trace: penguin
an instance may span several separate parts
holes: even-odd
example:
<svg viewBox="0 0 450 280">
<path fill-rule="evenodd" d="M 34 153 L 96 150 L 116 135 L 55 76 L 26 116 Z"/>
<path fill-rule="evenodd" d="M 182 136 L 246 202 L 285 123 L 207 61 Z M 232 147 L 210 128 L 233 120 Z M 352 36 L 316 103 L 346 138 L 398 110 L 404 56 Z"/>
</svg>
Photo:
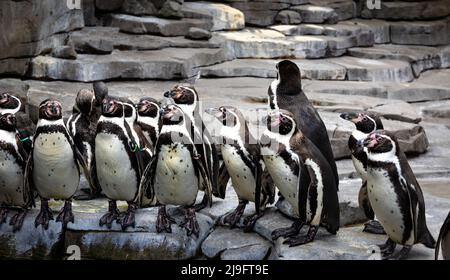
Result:
<svg viewBox="0 0 450 280">
<path fill-rule="evenodd" d="M 135 147 L 140 149 L 141 154 L 144 158 L 144 164 L 141 173 L 152 156 L 153 153 L 151 145 L 147 140 L 140 126 L 137 121 L 138 117 L 136 108 L 134 104 L 131 100 L 127 98 L 127 99 L 123 100 L 125 121 L 130 129 L 128 133 L 130 136 L 130 141 L 134 141 L 137 146 Z"/>
<path fill-rule="evenodd" d="M 221 123 L 220 136 L 222 142 L 220 146 L 223 161 L 222 165 L 225 165 L 225 170 L 220 173 L 227 172 L 232 181 L 232 184 L 237 194 L 239 201 L 239 205 L 234 211 L 223 218 L 224 224 L 228 224 L 233 228 L 238 223 L 244 212 L 245 208 L 249 201 L 255 203 L 256 214 L 248 217 L 244 220 L 245 227 L 244 231 L 251 231 L 258 218 L 262 216 L 267 205 L 274 202 L 275 192 L 274 184 L 266 184 L 262 185 L 262 169 L 260 149 L 259 143 L 254 139 L 249 130 L 248 125 L 241 112 L 234 107 L 228 106 L 222 106 L 217 109 L 213 108 L 209 109 L 205 112 L 214 116 Z M 224 169 L 221 166 L 220 170 Z"/>
<path fill-rule="evenodd" d="M 270 111 L 267 120 L 267 127 L 261 138 L 261 151 L 265 165 L 275 184 L 285 198 L 292 206 L 299 217 L 291 227 L 278 229 L 271 233 L 274 240 L 280 237 L 290 237 L 283 242 L 292 246 L 305 244 L 313 241 L 320 225 L 324 227 L 332 234 L 336 234 L 339 228 L 339 218 L 340 214 L 338 196 L 334 174 L 332 168 L 327 160 L 320 151 L 303 133 L 297 126 L 295 116 L 290 112 L 283 110 Z M 300 235 L 299 231 L 305 224 L 309 225 L 308 233 L 304 236 Z"/>
<path fill-rule="evenodd" d="M 217 186 L 219 174 L 219 157 L 214 143 L 209 132 L 203 122 L 199 107 L 200 103 L 198 94 L 194 87 L 188 86 L 177 85 L 171 90 L 164 93 L 164 96 L 172 99 L 173 103 L 177 105 L 181 108 L 188 118 L 185 123 L 189 126 L 189 132 L 191 133 L 193 141 L 196 146 L 196 149 L 206 167 L 206 171 L 212 185 L 214 195 L 223 199 L 225 197 L 225 193 L 220 193 Z M 196 208 L 197 211 L 207 206 L 207 196 L 205 195 L 201 203 Z"/>
<path fill-rule="evenodd" d="M 11 218 L 10 223 L 13 227 L 14 232 L 18 231 L 22 228 L 23 222 L 27 212 L 34 204 L 34 197 L 29 185 L 24 184 L 24 178 L 26 163 L 28 156 L 17 134 L 16 127 L 16 119 L 13 113 L 5 113 L 0 115 L 0 225 L 6 221 L 8 210 L 10 208 L 19 208 L 18 213 Z"/>
<path fill-rule="evenodd" d="M 308 99 L 302 90 L 300 70 L 296 64 L 288 60 L 283 60 L 276 64 L 277 72 L 277 78 L 269 85 L 268 94 L 269 108 L 272 110 L 283 109 L 293 113 L 299 130 L 319 149 L 329 163 L 334 175 L 336 186 L 338 189 L 339 181 L 339 177 L 330 142 L 324 123 L 317 111 Z"/>
<path fill-rule="evenodd" d="M 65 200 L 64 206 L 55 220 L 62 223 L 64 228 L 70 222 L 74 223 L 74 216 L 72 212 L 72 198 L 78 188 L 80 177 L 79 163 L 87 173 L 86 165 L 82 156 L 76 147 L 64 123 L 62 115 L 62 106 L 60 102 L 52 99 L 46 99 L 39 104 L 39 117 L 35 134 L 33 138 L 33 149 L 29 156 L 27 163 L 25 177 L 24 181 L 36 189 L 41 199 L 41 209 L 35 220 L 35 227 L 42 225 L 44 229 L 48 229 L 49 220 L 53 220 L 53 215 L 51 210 L 48 205 L 48 199 Z"/>
<path fill-rule="evenodd" d="M 164 107 L 162 114 L 162 125 L 161 132 L 156 144 L 154 157 L 144 172 L 141 182 L 141 187 L 149 199 L 156 197 L 157 201 L 163 205 L 159 208 L 156 228 L 158 233 L 164 231 L 171 233 L 171 224 L 176 222 L 166 213 L 166 205 L 177 205 L 182 206 L 185 210 L 185 219 L 180 226 L 186 229 L 188 236 L 193 235 L 198 237 L 200 229 L 196 217 L 194 205 L 199 190 L 204 189 L 209 207 L 212 203 L 212 190 L 209 178 L 206 172 L 206 167 L 200 159 L 200 155 L 196 153 L 195 145 L 186 124 L 186 119 L 188 118 L 181 108 L 176 105 L 171 104 Z M 203 187 L 199 186 L 204 183 Z"/>
<path fill-rule="evenodd" d="M 359 205 L 364 210 L 366 217 L 371 221 L 365 223 L 363 231 L 366 232 L 376 234 L 385 234 L 384 230 L 379 222 L 375 220 L 375 216 L 368 197 L 367 188 L 367 157 L 362 148 L 358 145 L 358 141 L 363 140 L 371 133 L 376 131 L 384 129 L 381 120 L 378 116 L 371 114 L 367 114 L 362 112 L 358 113 L 348 112 L 350 113 L 343 113 L 339 116 L 343 119 L 350 121 L 355 124 L 355 129 L 350 136 L 348 142 L 348 146 L 351 152 L 351 158 L 354 166 L 362 181 L 362 185 L 359 192 Z"/>
<path fill-rule="evenodd" d="M 78 150 L 81 152 L 90 174 L 84 174 L 90 186 L 90 191 L 89 198 L 94 198 L 99 196 L 101 192 L 101 189 L 96 176 L 95 151 L 95 145 L 96 123 L 91 123 L 91 119 L 95 109 L 95 95 L 93 91 L 88 89 L 81 89 L 78 93 L 76 99 L 76 104 L 72 113 L 67 122 L 68 129 Z M 80 197 L 76 198 L 80 200 Z"/>
<path fill-rule="evenodd" d="M 160 119 L 160 103 L 156 100 L 150 97 L 144 97 L 139 100 L 137 105 L 138 117 L 137 121 L 140 126 L 143 133 L 146 139 L 152 147 L 155 147 L 157 138 L 158 138 L 161 124 Z"/>
<path fill-rule="evenodd" d="M 9 113 L 15 115 L 19 113 L 22 107 L 22 103 L 20 99 L 10 92 L 4 92 L 0 94 L 0 114 L 4 114 Z M 33 130 L 28 127 L 17 127 L 17 134 L 20 139 L 27 153 L 30 153 L 32 146 L 32 142 Z"/>
<path fill-rule="evenodd" d="M 400 149 L 396 138 L 392 133 L 385 131 L 379 131 L 370 134 L 366 139 L 361 141 L 367 156 L 367 186 L 369 199 L 376 216 L 379 220 L 389 238 L 385 244 L 380 246 L 383 259 L 403 259 L 407 257 L 411 249 L 414 244 L 421 243 L 429 248 L 435 248 L 436 242 L 427 227 L 425 213 L 425 204 L 422 191 L 411 168 L 408 163 L 405 155 Z M 399 252 L 394 253 L 395 248 L 398 243 L 404 246 Z"/>
<path fill-rule="evenodd" d="M 134 144 L 129 141 L 133 138 L 129 133 L 130 130 L 124 116 L 125 106 L 118 98 L 108 96 L 103 100 L 102 111 L 102 115 L 99 120 L 95 140 L 95 155 L 98 180 L 104 193 L 109 200 L 109 205 L 108 212 L 100 218 L 99 225 L 101 226 L 105 225 L 110 228 L 113 221 L 117 221 L 124 231 L 128 227 L 135 227 L 135 212 L 140 203 L 140 191 L 139 186 L 141 174 L 140 173 L 139 163 Z M 121 200 L 127 201 L 128 207 L 127 212 L 120 216 L 116 201 Z"/>
<path fill-rule="evenodd" d="M 439 251 L 441 247 L 442 249 L 442 256 L 444 260 L 450 260 L 450 211 L 449 213 L 441 228 L 437 242 L 436 246 L 435 255 L 435 259 L 437 260 L 439 256 Z"/>
<path fill-rule="evenodd" d="M 102 114 L 102 107 L 103 101 L 108 95 L 108 88 L 105 83 L 101 81 L 98 81 L 93 83 L 93 88 L 95 96 L 95 108 L 92 115 L 91 119 L 91 123 L 93 123 L 97 124 L 98 121 Z"/>
</svg>

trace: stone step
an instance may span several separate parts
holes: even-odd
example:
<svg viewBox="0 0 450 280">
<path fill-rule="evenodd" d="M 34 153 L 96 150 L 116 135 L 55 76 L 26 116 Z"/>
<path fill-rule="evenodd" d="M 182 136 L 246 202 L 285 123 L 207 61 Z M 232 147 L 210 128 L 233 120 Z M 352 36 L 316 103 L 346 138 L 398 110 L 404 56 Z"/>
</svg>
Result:
<svg viewBox="0 0 450 280">
<path fill-rule="evenodd" d="M 223 49 L 183 48 L 167 48 L 162 50 L 146 51 L 120 51 L 116 50 L 107 55 L 78 55 L 77 60 L 70 60 L 55 58 L 47 56 L 38 56 L 32 60 L 32 65 L 31 78 L 80 81 L 87 82 L 100 80 L 121 79 L 177 79 L 189 77 L 193 75 L 193 68 L 203 66 L 210 65 L 229 60 L 229 57 Z"/>
<path fill-rule="evenodd" d="M 406 1 L 380 1 L 381 5 L 380 9 L 369 9 L 367 5 L 362 6 L 361 16 L 364 18 L 372 18 L 392 20 L 426 20 L 445 17 L 450 15 L 450 0 L 434 0 L 432 1 L 416 1 L 412 2 Z"/>
<path fill-rule="evenodd" d="M 346 20 L 352 18 L 356 15 L 356 7 L 354 1 L 343 1 L 341 2 L 330 3 L 322 6 L 314 5 L 304 5 L 292 6 L 288 9 L 298 12 L 300 14 L 303 23 L 336 23 L 339 21 Z"/>
<path fill-rule="evenodd" d="M 279 11 L 287 9 L 291 5 L 285 1 L 238 1 L 228 1 L 227 5 L 228 4 L 244 13 L 245 21 L 247 25 L 262 27 L 273 25 L 275 22 L 276 17 Z M 302 4 L 306 1 L 300 0 Z"/>
<path fill-rule="evenodd" d="M 410 63 L 414 72 L 415 77 L 417 77 L 423 72 L 431 69 L 446 68 L 450 66 L 448 63 L 448 58 L 450 55 L 450 47 L 432 47 L 422 46 L 396 45 L 389 44 L 387 45 L 379 45 L 369 48 L 361 48 L 357 47 L 348 49 L 348 55 L 356 57 L 379 60 L 377 59 L 389 59 L 406 61 Z"/>
<path fill-rule="evenodd" d="M 103 18 L 103 25 L 108 26 L 117 27 L 124 32 L 136 34 L 155 34 L 165 36 L 185 36 L 188 32 L 189 28 L 194 27 L 210 30 L 212 26 L 211 20 L 185 18 L 177 20 L 173 19 L 165 19 L 152 16 L 145 16 L 141 17 L 122 14 L 109 14 Z"/>
<path fill-rule="evenodd" d="M 390 23 L 391 26 L 390 31 L 391 41 L 393 44 L 414 45 L 418 45 L 433 46 L 450 44 L 450 17 L 445 19 L 433 21 L 417 21 L 409 22 L 403 21 Z"/>
</svg>

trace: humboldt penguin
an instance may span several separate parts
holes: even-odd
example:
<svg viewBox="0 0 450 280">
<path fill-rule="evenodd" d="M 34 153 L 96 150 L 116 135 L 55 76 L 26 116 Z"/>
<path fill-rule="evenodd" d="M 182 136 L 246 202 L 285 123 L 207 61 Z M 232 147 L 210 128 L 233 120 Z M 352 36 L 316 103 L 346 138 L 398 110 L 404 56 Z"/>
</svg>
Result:
<svg viewBox="0 0 450 280">
<path fill-rule="evenodd" d="M 18 114 L 22 107 L 22 103 L 20 99 L 16 97 L 13 93 L 9 92 L 4 92 L 0 94 L 0 114 L 4 114 L 8 113 L 16 115 Z M 33 129 L 28 127 L 17 127 L 17 134 L 24 147 L 26 152 L 29 154 L 32 148 L 32 143 Z"/>
<path fill-rule="evenodd" d="M 103 192 L 109 200 L 109 206 L 108 211 L 99 221 L 100 226 L 106 225 L 110 228 L 113 221 L 117 221 L 121 225 L 123 230 L 130 226 L 135 227 L 135 212 L 140 203 L 140 193 L 139 189 L 140 175 L 138 155 L 136 154 L 135 143 L 129 142 L 132 137 L 129 133 L 130 130 L 124 116 L 124 104 L 119 99 L 109 96 L 103 100 L 102 109 L 102 115 L 99 120 L 97 127 L 97 133 L 95 139 L 95 154 L 98 179 Z M 121 215 L 118 210 L 116 200 L 122 200 L 128 202 L 128 208 L 126 212 Z"/>
<path fill-rule="evenodd" d="M 425 204 L 422 191 L 411 168 L 408 163 L 405 155 L 400 149 L 396 138 L 392 133 L 384 131 L 378 131 L 369 135 L 366 139 L 361 141 L 367 156 L 367 186 L 369 199 L 376 216 L 379 220 L 389 238 L 385 244 L 380 246 L 383 259 L 403 259 L 407 257 L 411 249 L 414 244 L 421 243 L 429 248 L 435 248 L 435 240 L 427 228 L 425 212 Z M 397 244 L 403 245 L 402 249 L 396 253 L 394 251 Z"/>
<path fill-rule="evenodd" d="M 162 125 L 161 132 L 156 144 L 155 151 L 155 155 L 143 174 L 141 184 L 142 188 L 149 199 L 156 197 L 157 201 L 162 204 L 158 212 L 158 216 L 156 226 L 157 232 L 165 231 L 171 233 L 171 224 L 176 222 L 166 213 L 166 205 L 178 205 L 184 207 L 185 211 L 185 219 L 180 226 L 185 228 L 188 236 L 193 235 L 198 237 L 200 229 L 197 221 L 194 205 L 201 184 L 206 184 L 203 187 L 209 206 L 212 202 L 212 191 L 210 182 L 206 172 L 206 168 L 200 158 L 196 151 L 194 143 L 191 137 L 186 124 L 186 118 L 188 118 L 181 108 L 172 104 L 164 107 L 162 114 Z"/>
<path fill-rule="evenodd" d="M 17 134 L 16 127 L 16 117 L 11 113 L 0 114 L 0 225 L 6 221 L 8 209 L 15 208 L 19 209 L 17 214 L 11 218 L 10 223 L 13 227 L 13 232 L 20 230 L 28 209 L 34 205 L 34 196 L 28 184 L 24 184 L 24 178 L 26 163 L 28 156 Z"/>
<path fill-rule="evenodd" d="M 276 65 L 277 71 L 277 78 L 271 84 L 268 90 L 269 100 L 268 98 L 270 110 L 283 109 L 293 113 L 298 128 L 319 150 L 328 162 L 332 170 L 337 188 L 339 184 L 339 178 L 335 161 L 327 131 L 323 121 L 317 111 L 305 95 L 302 89 L 300 70 L 296 64 L 288 60 L 283 60 Z"/>
<path fill-rule="evenodd" d="M 225 193 L 219 193 L 217 185 L 218 184 L 219 168 L 219 159 L 215 145 L 211 137 L 209 132 L 204 124 L 200 110 L 200 103 L 198 94 L 194 87 L 178 85 L 163 95 L 166 97 L 170 97 L 176 105 L 180 107 L 187 116 L 186 123 L 190 129 L 191 136 L 203 163 L 206 167 L 206 171 L 207 173 L 213 188 L 213 194 L 218 197 L 223 198 L 225 197 Z M 207 205 L 207 196 L 204 196 L 202 202 L 195 209 L 199 210 L 203 208 Z"/>
<path fill-rule="evenodd" d="M 160 103 L 156 100 L 150 97 L 142 97 L 137 105 L 138 117 L 137 121 L 140 126 L 145 137 L 152 147 L 155 147 L 157 138 L 158 138 L 161 124 L 160 119 Z"/>
<path fill-rule="evenodd" d="M 25 181 L 36 189 L 41 199 L 41 209 L 35 220 L 35 227 L 41 225 L 46 229 L 48 229 L 49 220 L 53 220 L 53 215 L 51 210 L 48 205 L 48 200 L 52 199 L 65 201 L 64 205 L 57 217 L 56 222 L 62 222 L 64 228 L 70 222 L 74 223 L 74 216 L 72 212 L 72 204 L 71 200 L 77 189 L 79 184 L 80 176 L 79 163 L 86 171 L 86 167 L 83 157 L 76 147 L 64 123 L 62 115 L 62 106 L 59 101 L 48 99 L 41 102 L 39 106 L 39 117 L 35 134 L 33 140 L 33 149 L 28 159 L 25 176 Z"/>
<path fill-rule="evenodd" d="M 95 95 L 93 91 L 88 89 L 81 89 L 78 93 L 76 99 L 76 104 L 72 113 L 67 122 L 67 126 L 77 148 L 82 154 L 90 174 L 84 174 L 90 185 L 90 191 L 89 198 L 94 198 L 99 196 L 101 192 L 101 188 L 96 175 L 95 152 L 95 145 L 96 123 L 92 123 L 91 120 L 95 110 Z M 80 197 L 76 198 L 80 200 Z"/>
<path fill-rule="evenodd" d="M 102 114 L 102 107 L 103 101 L 108 95 L 108 88 L 105 83 L 101 81 L 94 82 L 93 87 L 93 88 L 95 96 L 95 109 L 92 114 L 91 123 L 93 123 L 97 124 L 98 121 Z"/>
<path fill-rule="evenodd" d="M 313 241 L 320 225 L 324 227 L 332 234 L 336 234 L 339 228 L 339 204 L 336 184 L 332 169 L 327 160 L 320 151 L 298 128 L 293 114 L 284 110 L 270 111 L 267 121 L 267 127 L 261 138 L 261 151 L 265 165 L 277 187 L 285 198 L 292 206 L 298 217 L 291 227 L 278 229 L 272 233 L 272 238 L 289 237 L 284 243 L 290 246 L 295 246 L 308 243 Z M 304 236 L 298 233 L 305 224 L 309 225 L 308 233 Z"/>
<path fill-rule="evenodd" d="M 225 165 L 225 170 L 220 173 L 227 172 L 232 181 L 233 188 L 234 188 L 239 200 L 238 206 L 234 211 L 223 218 L 223 222 L 233 227 L 238 223 L 244 212 L 246 205 L 249 201 L 255 203 L 256 214 L 248 217 L 244 220 L 245 231 L 249 231 L 253 229 L 255 222 L 263 215 L 266 205 L 274 202 L 275 192 L 273 184 L 263 184 L 260 148 L 259 144 L 251 134 L 249 130 L 247 122 L 241 112 L 235 108 L 230 106 L 222 106 L 217 109 L 216 108 L 208 109 L 206 112 L 216 117 L 221 124 L 220 133 L 221 143 L 220 147 L 223 160 L 223 165 Z M 219 186 L 226 186 L 226 184 L 219 184 Z M 222 194 L 226 190 L 221 190 Z M 222 166 L 219 170 L 223 170 Z"/>
<path fill-rule="evenodd" d="M 442 249 L 442 256 L 444 260 L 450 260 L 450 211 L 449 213 L 441 228 L 437 242 L 436 246 L 435 255 L 435 259 L 437 260 L 439 256 L 439 251 L 441 247 Z"/>
<path fill-rule="evenodd" d="M 355 124 L 355 129 L 350 136 L 348 142 L 348 146 L 351 152 L 351 156 L 353 164 L 362 181 L 362 185 L 359 192 L 359 205 L 364 211 L 366 216 L 370 221 L 365 224 L 363 231 L 376 234 L 385 234 L 384 230 L 379 222 L 375 220 L 375 216 L 368 197 L 367 188 L 367 157 L 362 147 L 358 145 L 358 141 L 363 140 L 371 133 L 379 130 L 384 129 L 381 120 L 378 116 L 361 112 L 357 113 L 349 112 L 351 113 L 343 113 L 339 116 L 343 119 L 350 121 Z"/>
</svg>

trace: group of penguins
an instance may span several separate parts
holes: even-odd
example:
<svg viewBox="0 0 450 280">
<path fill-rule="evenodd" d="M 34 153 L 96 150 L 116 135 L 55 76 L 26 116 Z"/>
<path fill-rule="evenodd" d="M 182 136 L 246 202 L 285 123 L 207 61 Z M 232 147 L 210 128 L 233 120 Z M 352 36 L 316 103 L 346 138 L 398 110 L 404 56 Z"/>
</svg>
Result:
<svg viewBox="0 0 450 280">
<path fill-rule="evenodd" d="M 229 179 L 239 199 L 237 208 L 222 217 L 221 223 L 233 227 L 240 223 L 246 206 L 250 201 L 254 203 L 256 212 L 242 220 L 244 231 L 251 231 L 257 221 L 264 213 L 266 206 L 274 202 L 276 187 L 279 191 L 279 199 L 285 199 L 293 208 L 297 217 L 291 227 L 276 229 L 272 234 L 273 240 L 283 236 L 285 245 L 295 246 L 312 242 L 321 225 L 331 234 L 336 234 L 340 226 L 338 192 L 339 176 L 325 125 L 316 110 L 302 91 L 300 71 L 296 64 L 285 59 L 277 64 L 277 76 L 268 89 L 269 112 L 264 120 L 265 130 L 257 141 L 250 133 L 247 121 L 238 109 L 230 106 L 206 109 L 206 113 L 217 119 L 220 126 L 218 141 L 214 141 L 203 123 L 199 106 L 199 95 L 193 86 L 180 84 L 163 94 L 170 103 L 163 106 L 154 98 L 142 97 L 136 105 L 128 99 L 110 96 L 106 85 L 101 82 L 94 83 L 94 90 L 84 89 L 78 92 L 72 115 L 67 121 L 63 120 L 61 102 L 51 99 L 44 100 L 39 106 L 39 116 L 35 131 L 26 133 L 17 127 L 15 115 L 20 109 L 21 101 L 11 93 L 2 93 L 0 98 L 0 225 L 6 221 L 8 210 L 14 209 L 18 212 L 9 220 L 15 231 L 20 230 L 28 209 L 35 206 L 35 197 L 41 198 L 40 211 L 35 220 L 35 225 L 47 229 L 53 214 L 48 204 L 49 199 L 64 200 L 65 204 L 55 219 L 65 226 L 74 220 L 71 202 L 78 188 L 81 168 L 90 186 L 89 198 L 105 195 L 109 200 L 108 211 L 100 218 L 99 225 L 110 227 L 115 221 L 124 229 L 135 226 L 135 213 L 137 208 L 155 206 L 159 207 L 156 225 L 157 232 L 171 232 L 171 226 L 175 221 L 166 210 L 166 205 L 176 205 L 184 209 L 184 220 L 180 225 L 190 235 L 198 236 L 200 231 L 195 212 L 212 204 L 212 195 L 224 199 Z M 388 240 L 380 248 L 384 259 L 405 259 L 413 245 L 419 242 L 432 249 L 437 245 L 426 224 L 424 197 L 419 185 L 394 135 L 384 129 L 379 117 L 364 113 L 345 113 L 340 116 L 356 125 L 348 143 L 354 165 L 363 181 L 359 194 L 359 203 L 370 220 L 363 231 L 379 234 L 387 234 Z M 442 240 L 443 256 L 449 258 L 450 215 L 445 222 L 438 240 Z M 115 201 L 127 201 L 127 211 L 120 212 Z M 195 204 L 199 190 L 205 192 L 201 203 Z M 404 245 L 398 252 L 394 250 L 397 244 Z M 305 234 L 300 231 L 305 225 L 309 227 Z"/>
</svg>

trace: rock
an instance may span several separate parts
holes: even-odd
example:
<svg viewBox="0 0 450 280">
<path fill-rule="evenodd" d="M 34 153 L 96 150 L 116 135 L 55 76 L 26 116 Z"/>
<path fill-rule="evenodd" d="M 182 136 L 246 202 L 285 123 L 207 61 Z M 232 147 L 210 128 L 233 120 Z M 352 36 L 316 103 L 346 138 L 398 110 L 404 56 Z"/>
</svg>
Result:
<svg viewBox="0 0 450 280">
<path fill-rule="evenodd" d="M 302 18 L 302 22 L 307 23 L 326 23 L 333 24 L 338 22 L 339 18 L 337 13 L 332 8 L 310 5 L 301 5 L 297 6 L 290 7 L 290 9 L 298 12 Z"/>
<path fill-rule="evenodd" d="M 44 56 L 40 56 L 33 59 L 33 68 L 31 76 L 37 78 L 59 79 L 84 82 L 102 80 L 124 78 L 131 79 L 166 79 L 185 78 L 193 75 L 194 67 L 218 63 L 229 59 L 227 54 L 221 49 L 194 49 L 186 48 L 182 49 L 172 48 L 168 48 L 163 50 L 147 51 L 115 51 L 108 55 L 78 55 L 78 60 L 66 60 Z M 62 72 L 58 69 L 66 69 Z"/>
<path fill-rule="evenodd" d="M 429 117 L 440 118 L 450 118 L 450 104 L 447 102 L 439 102 L 439 103 L 432 105 L 434 106 L 429 106 L 423 109 L 422 112 L 425 116 Z"/>
<path fill-rule="evenodd" d="M 158 15 L 165 18 L 182 18 L 183 16 L 182 7 L 184 0 L 169 0 L 165 1 L 161 9 L 159 10 Z"/>
<path fill-rule="evenodd" d="M 0 41 L 0 59 L 9 58 L 13 58 L 30 57 L 48 51 L 53 47 L 62 44 L 67 36 L 67 32 L 84 26 L 83 11 L 78 9 L 70 10 L 67 6 L 65 1 L 53 0 L 31 1 L 18 1 L 6 0 L 0 2 L 0 9 L 2 15 L 0 19 L 0 34 L 2 34 Z"/>
<path fill-rule="evenodd" d="M 164 19 L 151 16 L 139 17 L 130 15 L 118 14 L 113 14 L 105 18 L 105 25 L 115 27 L 119 27 L 122 32 L 138 34 L 156 34 L 164 36 L 175 36 L 186 35 L 190 27 L 196 27 L 209 30 L 211 26 L 211 23 L 207 21 L 198 19 L 183 19 L 179 20 L 169 19 Z"/>
<path fill-rule="evenodd" d="M 9 215 L 8 223 L 2 224 L 0 227 L 0 254 L 3 259 L 58 259 L 62 254 L 63 244 L 60 243 L 63 241 L 63 232 L 61 224 L 54 221 L 50 221 L 48 230 L 45 230 L 41 227 L 35 228 L 34 223 L 36 217 L 39 211 L 37 208 L 29 211 L 24 221 L 22 229 L 19 232 L 13 233 L 12 228 L 9 224 L 9 220 L 12 216 L 12 212 Z"/>
<path fill-rule="evenodd" d="M 228 30 L 239 30 L 245 28 L 245 23 L 244 14 L 240 11 L 227 5 L 217 3 L 199 2 L 185 2 L 183 5 L 183 12 L 187 18 L 190 13 L 192 17 L 197 17 L 210 19 L 212 22 L 212 26 L 211 31 Z"/>
<path fill-rule="evenodd" d="M 95 15 L 95 0 L 82 0 L 83 17 L 84 17 L 85 26 L 95 26 L 97 23 L 97 19 Z"/>
<path fill-rule="evenodd" d="M 389 81 L 402 82 L 411 82 L 414 78 L 410 64 L 406 62 L 398 60 L 389 60 L 385 59 L 381 60 L 376 60 L 348 57 L 340 57 L 338 58 L 331 58 L 327 61 L 341 65 L 347 68 L 347 79 L 357 81 L 376 81 L 385 82 Z"/>
<path fill-rule="evenodd" d="M 77 54 L 73 46 L 59 46 L 61 47 L 57 47 L 52 50 L 51 55 L 52 57 L 66 59 L 75 59 L 77 58 Z"/>
<path fill-rule="evenodd" d="M 335 3 L 331 3 L 326 6 L 329 7 L 333 9 L 334 11 L 338 16 L 338 21 L 348 20 L 349 19 L 356 17 L 356 6 L 355 2 L 351 1 L 332 1 Z"/>
<path fill-rule="evenodd" d="M 302 81 L 303 86 L 303 90 L 307 93 L 311 92 L 312 93 L 318 92 L 319 93 L 330 93 L 344 95 L 351 95 L 366 96 L 382 98 L 388 98 L 388 93 L 386 87 L 379 83 L 369 82 L 343 81 Z"/>
<path fill-rule="evenodd" d="M 295 49 L 293 51 L 293 55 L 297 58 L 319 58 L 335 56 L 340 56 L 344 54 L 348 48 L 357 45 L 357 41 L 355 37 L 350 36 L 344 37 L 339 37 L 323 36 L 319 35 L 317 36 L 296 36 L 288 37 L 288 39 L 294 42 Z"/>
<path fill-rule="evenodd" d="M 300 24 L 302 21 L 302 19 L 299 13 L 295 11 L 285 10 L 283 10 L 278 13 L 275 19 L 275 22 L 283 24 Z"/>
<path fill-rule="evenodd" d="M 271 251 L 271 243 L 266 240 L 255 233 L 245 233 L 240 229 L 229 229 L 225 227 L 218 227 L 208 236 L 201 246 L 202 252 L 207 258 L 219 258 L 223 260 L 262 260 L 266 258 Z"/>
<path fill-rule="evenodd" d="M 128 0 L 123 3 L 121 7 L 121 11 L 126 14 L 137 15 L 157 15 L 159 9 L 155 7 L 153 1 L 149 0 Z"/>
<path fill-rule="evenodd" d="M 414 123 L 418 124 L 422 119 L 417 111 L 413 106 L 408 103 L 404 102 L 398 102 L 392 101 L 386 104 L 378 106 L 375 106 L 367 111 L 375 113 L 381 116 L 386 119 L 396 120 L 406 122 Z"/>
<path fill-rule="evenodd" d="M 28 71 L 31 60 L 32 59 L 26 58 L 7 58 L 9 59 L 4 59 L 0 60 L 0 74 L 7 75 L 24 76 L 27 72 Z"/>
<path fill-rule="evenodd" d="M 210 31 L 206 30 L 200 28 L 192 27 L 189 30 L 187 36 L 186 34 L 186 38 L 190 39 L 199 40 L 207 40 L 211 38 L 212 36 Z"/>
<path fill-rule="evenodd" d="M 403 1 L 394 1 L 390 2 L 386 1 L 381 1 L 381 9 L 369 9 L 365 4 L 360 16 L 364 18 L 374 18 L 392 20 L 426 20 L 444 17 L 450 14 L 450 2 L 447 0 L 437 0 L 433 1 L 411 2 Z"/>
<path fill-rule="evenodd" d="M 82 259 L 188 259 L 196 256 L 202 242 L 209 233 L 212 228 L 213 224 L 212 220 L 206 216 L 198 213 L 196 214 L 197 220 L 200 226 L 200 233 L 199 238 L 192 236 L 188 237 L 185 230 L 176 225 L 172 225 L 172 233 L 157 233 L 155 227 L 158 209 L 156 208 L 139 209 L 136 213 L 136 228 L 128 228 L 124 233 L 118 224 L 114 223 L 112 229 L 107 229 L 107 227 L 99 227 L 97 222 L 104 213 L 92 214 L 78 214 L 75 224 L 69 224 L 65 236 L 65 243 L 66 247 L 72 244 L 80 246 Z M 171 208 L 169 213 L 176 221 L 179 226 L 184 217 L 183 213 L 177 209 Z"/>
<path fill-rule="evenodd" d="M 432 46 L 449 44 L 450 40 L 450 30 L 449 19 L 444 20 L 430 21 L 399 22 L 395 22 L 391 23 L 391 42 L 395 44 L 412 45 L 419 45 Z"/>
<path fill-rule="evenodd" d="M 439 49 L 433 47 L 421 46 L 386 45 L 378 45 L 371 48 L 352 48 L 347 51 L 349 55 L 362 58 L 375 59 L 390 59 L 407 61 L 411 64 L 415 77 L 419 77 L 420 73 L 431 69 L 440 68 L 442 64 Z"/>
<path fill-rule="evenodd" d="M 276 2 L 272 1 L 256 1 L 258 2 L 250 1 L 238 1 L 236 2 L 231 2 L 230 5 L 235 8 L 243 12 L 245 17 L 245 22 L 250 25 L 254 26 L 263 27 L 275 24 L 275 19 L 279 11 L 289 8 L 289 3 Z"/>
<path fill-rule="evenodd" d="M 120 8 L 124 2 L 129 1 L 127 0 L 95 0 L 95 4 L 96 6 L 99 10 L 108 11 L 112 11 L 120 9 Z"/>
<path fill-rule="evenodd" d="M 389 43 L 390 41 L 390 23 L 385 21 L 373 19 L 369 20 L 359 19 L 352 19 L 352 20 L 340 22 L 339 24 L 342 24 L 355 25 L 360 27 L 369 29 L 374 35 L 374 41 L 376 44 L 380 44 Z"/>
</svg>

